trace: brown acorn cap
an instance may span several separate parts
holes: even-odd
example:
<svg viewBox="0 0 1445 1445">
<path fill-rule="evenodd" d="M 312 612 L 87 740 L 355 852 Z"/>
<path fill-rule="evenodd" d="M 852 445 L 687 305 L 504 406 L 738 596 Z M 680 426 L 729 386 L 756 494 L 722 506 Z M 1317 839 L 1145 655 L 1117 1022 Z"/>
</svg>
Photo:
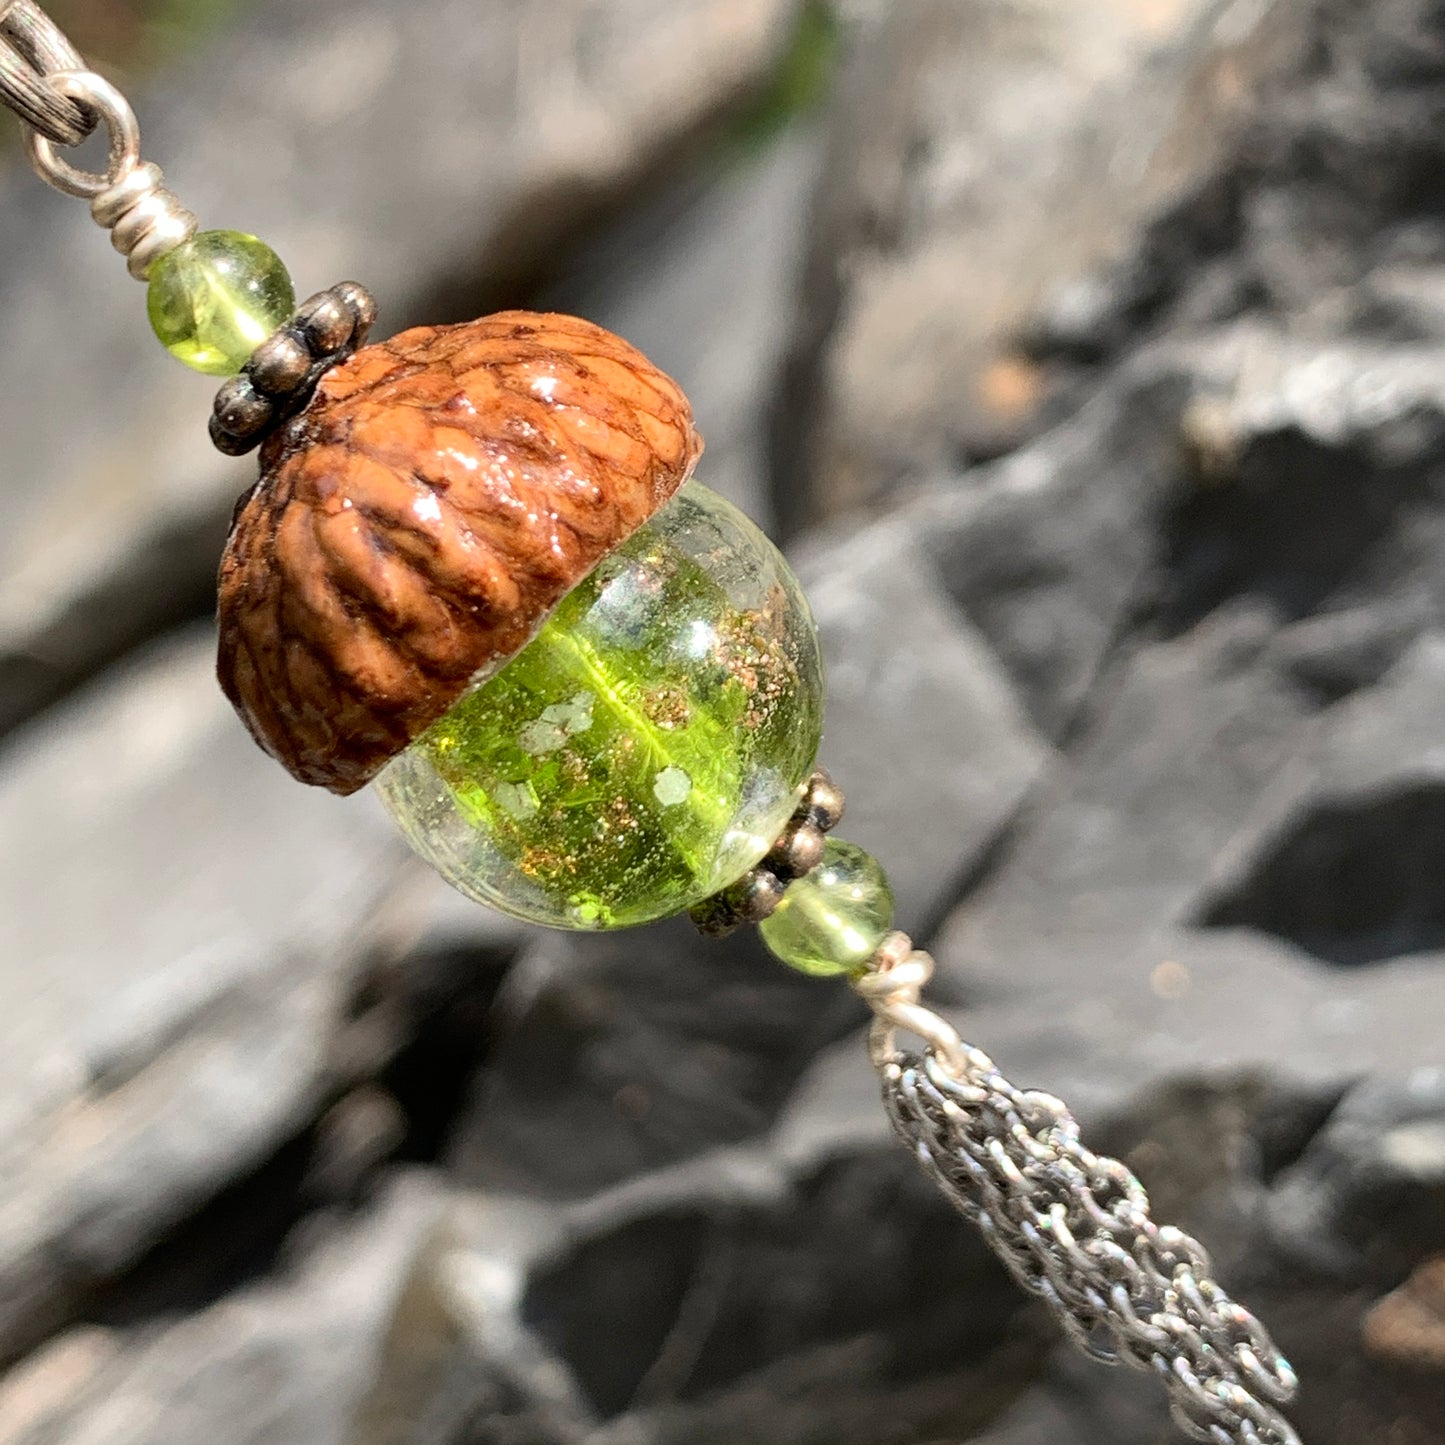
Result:
<svg viewBox="0 0 1445 1445">
<path fill-rule="evenodd" d="M 702 448 L 679 386 L 620 338 L 588 321 L 512 310 L 460 325 L 417 328 L 362 350 L 324 376 L 311 403 L 265 444 L 260 482 L 238 508 L 219 572 L 219 681 L 257 741 L 299 779 L 344 794 L 355 791 L 451 707 L 472 681 L 523 648 L 563 597 L 674 494 L 690 473 Z"/>
</svg>

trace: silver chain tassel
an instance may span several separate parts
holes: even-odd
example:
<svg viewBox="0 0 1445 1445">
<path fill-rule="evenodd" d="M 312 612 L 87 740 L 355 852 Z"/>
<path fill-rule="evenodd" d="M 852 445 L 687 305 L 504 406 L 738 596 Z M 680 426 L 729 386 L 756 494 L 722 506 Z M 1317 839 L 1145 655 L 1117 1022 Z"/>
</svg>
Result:
<svg viewBox="0 0 1445 1445">
<path fill-rule="evenodd" d="M 1258 1320 L 1211 1279 L 1208 1256 L 1197 1242 L 1176 1228 L 1155 1224 L 1143 1185 L 1122 1162 L 1096 1155 L 1080 1142 L 1078 1124 L 1061 1101 L 1046 1093 L 1020 1090 L 1000 1074 L 988 1055 L 962 1042 L 947 1022 L 920 1003 L 920 993 L 935 965 L 902 934 L 893 934 L 855 986 L 876 1013 L 870 1048 L 895 1130 L 953 1205 L 974 1224 L 1023 1289 L 1043 1299 L 1073 1342 L 1094 1358 L 1155 1372 L 1168 1390 L 1172 1417 L 1188 1437 L 1214 1445 L 1300 1445 L 1299 1437 L 1277 1408 L 1295 1397 L 1297 1378 Z M 922 1038 L 926 1048 L 919 1054 L 899 1052 L 893 1041 L 898 1028 Z"/>
</svg>

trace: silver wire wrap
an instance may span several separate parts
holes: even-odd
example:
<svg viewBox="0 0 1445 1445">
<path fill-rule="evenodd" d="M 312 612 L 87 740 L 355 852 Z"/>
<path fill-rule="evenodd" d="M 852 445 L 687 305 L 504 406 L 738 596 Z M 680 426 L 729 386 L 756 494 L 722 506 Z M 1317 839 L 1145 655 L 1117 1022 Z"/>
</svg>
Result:
<svg viewBox="0 0 1445 1445">
<path fill-rule="evenodd" d="M 110 232 L 113 246 L 126 258 L 131 276 L 144 281 L 156 260 L 195 235 L 198 220 L 164 185 L 160 167 L 141 161 L 139 127 L 133 110 L 120 90 L 85 67 L 79 53 L 32 0 L 0 0 L 0 100 L 20 117 L 34 168 L 40 177 L 60 192 L 90 200 L 93 219 Z M 58 153 L 60 148 L 77 145 L 100 123 L 105 127 L 110 145 L 106 170 L 93 172 L 75 168 Z"/>
<path fill-rule="evenodd" d="M 950 1024 L 920 1003 L 921 990 L 933 973 L 933 960 L 902 934 L 892 934 L 854 986 L 875 1012 L 869 1052 L 882 1077 L 885 1105 L 898 1134 L 955 1207 L 976 1226 L 1021 1287 L 1044 1300 L 1071 1340 L 1093 1358 L 1157 1373 L 1168 1392 L 1172 1417 L 1186 1436 L 1209 1445 L 1300 1445 L 1299 1437 L 1277 1408 L 1295 1397 L 1297 1378 L 1260 1323 L 1210 1278 L 1209 1258 L 1197 1241 L 1175 1228 L 1154 1223 L 1145 1189 L 1124 1163 L 1094 1154 L 1080 1142 L 1078 1125 L 1062 1102 L 1047 1093 L 1020 1090 L 1002 1076 L 986 1054 L 962 1042 Z M 924 1040 L 922 1054 L 900 1052 L 894 1042 L 900 1029 Z"/>
</svg>

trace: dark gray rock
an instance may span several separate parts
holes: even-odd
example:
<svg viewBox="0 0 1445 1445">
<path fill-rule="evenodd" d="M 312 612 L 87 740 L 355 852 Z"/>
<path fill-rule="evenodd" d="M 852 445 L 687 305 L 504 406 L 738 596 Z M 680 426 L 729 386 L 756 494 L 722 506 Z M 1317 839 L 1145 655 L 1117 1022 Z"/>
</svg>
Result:
<svg viewBox="0 0 1445 1445">
<path fill-rule="evenodd" d="M 796 124 L 761 150 L 727 153 L 718 167 L 707 167 L 635 209 L 575 258 L 569 272 L 546 288 L 536 304 L 589 317 L 624 336 L 673 375 L 691 399 L 706 449 L 698 474 L 707 485 L 737 503 L 766 529 L 773 523 L 763 423 L 773 402 L 790 333 L 796 274 L 801 265 L 810 200 L 821 169 L 823 136 L 814 124 Z"/>
<path fill-rule="evenodd" d="M 1437 123 L 1445 98 L 1439 64 L 1439 14 L 1433 0 L 1395 0 L 1362 9 L 1343 0 L 1296 0 L 1264 6 L 1220 6 L 1214 46 L 1189 57 L 1192 95 L 1162 150 L 1194 155 L 1185 183 L 1164 194 L 1112 259 L 1044 299 L 1035 320 L 1029 349 L 1046 369 L 1080 364 L 1086 377 L 1161 334 L 1190 337 L 1240 315 L 1269 319 L 1295 333 L 1304 350 L 1323 347 L 1317 382 L 1329 368 L 1328 344 L 1343 338 L 1381 342 L 1407 360 L 1412 342 L 1433 342 L 1440 336 L 1439 284 L 1442 238 L 1434 192 L 1441 145 Z M 1368 391 L 1371 371 L 1348 365 L 1329 384 Z"/>
<path fill-rule="evenodd" d="M 1190 485 L 1180 466 L 1179 419 L 1196 384 L 1185 361 L 1160 350 L 1121 370 L 1074 418 L 992 467 L 978 468 L 922 506 L 914 550 L 929 557 L 952 602 L 977 629 L 1039 732 L 1055 743 L 1067 738 L 1135 619 L 1136 610 L 1160 563 L 1159 527 Z"/>
<path fill-rule="evenodd" d="M 1445 1242 L 1439 1187 L 1439 971 L 1436 792 L 1445 575 L 1432 540 L 1438 521 L 1438 356 L 1350 343 L 1306 354 L 1297 336 L 1259 328 L 1171 349 L 1175 364 L 1197 368 L 1178 439 L 1212 444 L 1178 456 L 1175 483 L 1136 515 L 1133 543 L 1153 552 L 1120 613 L 1121 625 L 1044 781 L 980 889 L 963 903 L 938 941 L 944 985 L 967 1003 L 966 1029 L 1017 1079 L 1062 1093 L 1143 1175 L 1210 1243 L 1229 1283 L 1262 1310 L 1307 1381 L 1300 1417 L 1307 1439 L 1350 1441 L 1397 1429 L 1403 1438 L 1438 1439 L 1438 1377 L 1383 1375 L 1361 1350 L 1360 1321 L 1369 1303 Z M 1083 1438 L 1115 1392 L 1044 1380 L 1000 1426 L 1000 1440 L 1050 1439 L 1062 1419 Z M 1046 600 L 999 585 L 1010 606 L 1086 610 L 1098 569 L 1086 548 L 1051 573 Z M 1042 465 L 1036 482 L 1054 532 L 1088 536 L 1085 504 Z M 1215 1122 L 1181 1106 L 1189 1091 L 1228 1106 Z M 1155 1439 L 1147 1416 L 1134 1426 L 1123 1409 L 1117 1439 Z M 990 634 L 1006 662 L 1020 648 L 1007 630 Z M 970 607 L 986 606 L 995 583 L 985 570 Z M 1047 437 L 1002 469 L 1046 455 Z M 1137 497 L 1126 445 L 1120 483 Z M 1222 357 L 1236 366 L 1221 394 Z"/>
<path fill-rule="evenodd" d="M 465 945 L 475 962 L 505 956 L 519 935 L 495 930 L 476 909 L 470 934 L 446 928 L 430 903 L 437 895 L 370 798 L 346 801 L 297 785 L 255 748 L 215 686 L 210 629 L 199 629 L 118 670 L 11 742 L 0 770 L 6 833 L 0 881 L 0 1154 L 6 1186 L 0 1221 L 0 1355 L 34 1341 L 78 1308 L 91 1290 L 133 1265 L 158 1238 L 307 1127 L 334 1093 L 383 1069 L 424 1013 L 429 965 L 414 966 L 404 984 L 376 972 L 408 952 L 421 961 Z"/>
<path fill-rule="evenodd" d="M 1060 1352 L 1050 1359 L 1040 1382 L 980 1433 L 969 1438 L 981 1445 L 1036 1445 L 1047 1440 L 1052 1445 L 1092 1445 L 1101 1440 L 1122 1442 L 1166 1440 L 1171 1429 L 1161 1395 L 1140 1388 L 1139 1378 L 1124 1370 L 1102 1371 L 1072 1353 Z"/>
<path fill-rule="evenodd" d="M 796 557 L 823 639 L 828 690 L 823 759 L 849 798 L 840 834 L 877 853 L 892 881 L 899 925 L 925 933 L 1005 828 L 1052 756 L 1015 676 L 1000 661 L 985 633 L 951 598 L 948 571 L 939 562 L 939 539 L 956 534 L 974 512 L 970 502 L 954 497 L 932 498 L 847 536 L 817 541 Z"/>
<path fill-rule="evenodd" d="M 34 1371 L 23 1396 L 18 1389 L 9 1402 L 16 1423 L 7 1438 L 19 1445 L 159 1445 L 203 1438 L 234 1445 L 291 1440 L 340 1445 L 355 1438 L 349 1426 L 413 1259 L 445 1217 L 448 1199 L 435 1180 L 407 1176 L 395 1182 L 372 1206 L 351 1221 L 315 1220 L 312 1241 L 296 1241 L 296 1259 L 274 1276 L 176 1322 L 95 1342 L 85 1336 L 49 1347 L 52 1373 L 64 1366 L 67 1387 L 63 1399 Z"/>
<path fill-rule="evenodd" d="M 1426 858 L 1432 857 L 1428 765 L 1437 716 L 1438 642 L 1423 639 L 1372 687 L 1368 670 L 1354 693 L 1301 685 L 1301 658 L 1330 656 L 1330 619 L 1342 616 L 1347 638 L 1403 637 L 1412 628 L 1437 626 L 1445 585 L 1437 560 L 1413 544 L 1433 527 L 1431 454 L 1423 445 L 1410 456 L 1379 442 L 1419 400 L 1402 386 L 1368 416 L 1334 407 L 1335 435 L 1328 441 L 1279 415 L 1236 433 L 1235 469 L 1226 478 L 1192 491 L 1187 469 L 1136 518 L 1131 543 L 1154 557 L 1132 571 L 1136 588 L 1119 613 L 1122 624 L 1060 759 L 985 885 L 946 929 L 939 956 L 971 1004 L 971 1025 L 1001 1061 L 1080 1101 L 1117 1101 L 1160 1075 L 1234 1068 L 1346 1083 L 1361 1070 L 1425 1066 L 1438 1056 L 1438 1038 L 1411 1000 L 1435 970 Z M 1056 617 L 1089 612 L 1099 573 L 1097 546 L 1063 559 L 1042 589 L 977 577 L 971 607 L 986 607 L 995 587 L 1020 616 L 1026 603 Z M 1299 920 L 1326 927 L 1325 895 L 1348 914 L 1352 898 L 1369 900 L 1353 932 L 1404 930 L 1391 965 L 1341 970 L 1334 953 L 1309 950 Z M 1053 534 L 1085 536 L 1099 497 L 1041 468 L 1037 512 Z M 1329 839 L 1345 837 L 1362 851 L 1328 872 Z M 1005 629 L 991 634 L 1003 657 L 1033 658 Z M 1124 448 L 1119 485 L 1141 500 Z M 1006 465 L 1048 457 L 1046 438 Z M 1253 400 L 1280 393 L 1259 382 Z M 1360 648 L 1352 639 L 1336 671 Z M 1340 892 L 1347 873 L 1358 892 Z"/>
<path fill-rule="evenodd" d="M 1213 178 L 1234 127 L 1235 96 L 1278 61 L 1260 35 L 1273 8 L 1184 0 L 1151 6 L 928 0 L 909 6 L 864 7 L 837 92 L 832 162 L 820 194 L 795 351 L 775 425 L 779 513 L 788 527 L 875 501 L 912 480 L 1014 447 L 1057 410 L 1064 370 L 1038 365 L 1033 339 L 1043 307 L 1056 337 L 1108 327 L 1133 336 L 1132 318 L 1110 309 L 1124 282 L 1111 289 L 1095 276 L 1108 262 L 1122 262 L 1154 219 Z"/>
<path fill-rule="evenodd" d="M 1280 1176 L 1269 1201 L 1269 1224 L 1282 1252 L 1316 1273 L 1377 1289 L 1396 1284 L 1439 1245 L 1445 1189 L 1445 1079 L 1437 1066 L 1427 1066 L 1402 1075 L 1384 1075 L 1351 1089 L 1324 1122 L 1300 1157 Z"/>
<path fill-rule="evenodd" d="M 745 932 L 721 943 L 701 938 L 685 917 L 638 933 L 592 937 L 548 934 L 519 959 L 500 1002 L 496 1044 L 453 1141 L 452 1168 L 469 1184 L 526 1190 L 544 1197 L 582 1195 L 715 1144 L 741 1139 L 764 1129 L 815 1051 L 859 1017 L 847 992 L 790 972 L 766 955 L 754 935 Z"/>
<path fill-rule="evenodd" d="M 1060 1353 L 1039 1307 L 1026 1301 L 897 1148 L 879 1138 L 873 1090 L 853 1087 L 869 1073 L 859 1040 L 821 1065 L 768 1141 L 635 1181 L 561 1217 L 554 1243 L 533 1262 L 520 1311 L 607 1423 L 584 1437 L 619 1445 L 669 1445 L 686 1440 L 846 1440 L 861 1445 L 951 1438 L 1006 1443 L 1108 1439 L 1142 1445 L 1162 1439 L 1167 1417 L 1155 1381 L 1128 1371 L 1104 1372 L 1069 1351 Z M 1433 1441 L 1441 1384 L 1431 1369 L 1385 1375 L 1360 1353 L 1359 1324 L 1373 1296 L 1414 1265 L 1422 1240 L 1439 1236 L 1439 1079 L 1418 1078 L 1402 1087 L 1361 1086 L 1339 1101 L 1226 1075 L 1159 1083 L 1089 1130 L 1095 1145 L 1124 1157 L 1152 1188 L 1156 1216 L 1205 1234 L 1225 1284 L 1265 1312 L 1311 1385 L 1298 1414 L 1307 1439 L 1347 1442 L 1390 1428 Z M 1411 1246 L 1390 1257 L 1358 1250 L 1361 1239 L 1380 1240 L 1385 1217 Z M 599 1334 L 598 1310 L 620 1328 Z M 467 1439 L 495 1438 L 480 1426 Z"/>
<path fill-rule="evenodd" d="M 679 1179 L 628 1190 L 631 1211 L 605 1213 L 600 1200 L 564 1247 L 531 1271 L 521 1314 L 573 1370 L 597 1410 L 617 1419 L 603 1439 L 663 1441 L 741 1438 L 824 1440 L 831 1429 L 850 1442 L 881 1438 L 891 1414 L 895 1427 L 966 1429 L 1013 1393 L 1035 1368 L 1027 1350 L 1005 1344 L 1028 1311 L 974 1236 L 957 1228 L 956 1216 L 891 1141 L 862 1144 L 773 1161 L 773 1171 L 749 1173 L 722 1159 Z M 602 1341 L 584 1300 L 628 1296 L 628 1329 Z M 994 1378 L 985 1384 L 976 1366 L 992 1355 Z M 837 1395 L 824 1398 L 829 1376 Z"/>
<path fill-rule="evenodd" d="M 1197 921 L 1211 928 L 1247 927 L 1284 940 L 1316 959 L 1342 967 L 1359 968 L 1441 950 L 1445 906 L 1437 887 L 1442 801 L 1439 721 L 1445 697 L 1445 640 L 1433 633 L 1414 645 L 1380 683 L 1342 706 L 1267 798 L 1263 812 L 1228 852 L 1223 873 L 1201 906 Z"/>
</svg>

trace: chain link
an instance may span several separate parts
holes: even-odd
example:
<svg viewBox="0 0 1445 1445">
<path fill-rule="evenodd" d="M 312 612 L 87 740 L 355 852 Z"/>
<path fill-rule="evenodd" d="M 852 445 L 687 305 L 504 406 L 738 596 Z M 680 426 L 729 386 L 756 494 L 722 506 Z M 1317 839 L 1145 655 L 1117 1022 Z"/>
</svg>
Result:
<svg viewBox="0 0 1445 1445">
<path fill-rule="evenodd" d="M 46 79 L 56 93 L 76 101 L 104 124 L 109 145 L 106 170 L 91 172 L 75 167 L 60 155 L 60 148 L 45 135 L 27 128 L 26 139 L 36 173 L 49 185 L 67 195 L 94 200 L 140 168 L 140 133 L 134 112 L 119 90 L 95 73 L 82 70 L 57 73 Z"/>
<path fill-rule="evenodd" d="M 28 128 L 52 143 L 67 146 L 79 145 L 94 129 L 99 118 L 81 102 L 60 92 L 49 80 L 53 75 L 86 70 L 84 59 L 60 29 L 32 0 L 0 0 L 0 102 L 13 111 Z"/>
<path fill-rule="evenodd" d="M 1045 1300 L 1071 1340 L 1091 1357 L 1155 1372 L 1168 1392 L 1172 1416 L 1185 1435 L 1209 1445 L 1300 1445 L 1299 1437 L 1276 1407 L 1290 1402 L 1297 1388 L 1296 1376 L 1261 1324 L 1214 1281 L 1203 1246 L 1176 1228 L 1155 1224 L 1143 1185 L 1122 1162 L 1094 1154 L 1081 1141 L 1077 1123 L 1061 1101 L 1043 1092 L 1019 1090 L 980 1051 L 960 1042 L 951 1025 L 919 1003 L 920 990 L 932 973 L 933 960 L 897 933 L 884 942 L 871 970 L 854 983 L 876 1013 L 871 1052 L 882 1076 L 886 1108 L 899 1135 L 953 1204 L 973 1223 L 1024 1290 Z M 925 1039 L 922 1054 L 897 1051 L 893 1036 L 900 1028 Z"/>
</svg>

